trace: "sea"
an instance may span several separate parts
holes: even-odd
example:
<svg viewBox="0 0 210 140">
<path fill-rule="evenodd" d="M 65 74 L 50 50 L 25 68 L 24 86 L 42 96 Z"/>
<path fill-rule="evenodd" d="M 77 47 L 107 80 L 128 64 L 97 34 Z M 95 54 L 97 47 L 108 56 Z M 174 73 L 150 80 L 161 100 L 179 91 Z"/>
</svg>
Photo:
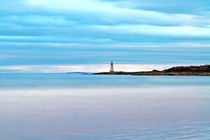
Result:
<svg viewBox="0 0 210 140">
<path fill-rule="evenodd" d="M 140 76 L 118 75 L 85 75 L 74 73 L 53 73 L 49 74 L 31 73 L 2 73 L 0 76 L 0 140 L 210 140 L 210 77 L 200 76 Z"/>
</svg>

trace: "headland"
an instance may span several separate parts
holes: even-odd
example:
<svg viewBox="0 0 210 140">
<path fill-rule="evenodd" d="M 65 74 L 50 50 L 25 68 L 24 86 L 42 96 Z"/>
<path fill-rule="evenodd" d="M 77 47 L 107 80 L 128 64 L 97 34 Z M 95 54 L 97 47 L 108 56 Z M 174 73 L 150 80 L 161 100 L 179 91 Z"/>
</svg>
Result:
<svg viewBox="0 0 210 140">
<path fill-rule="evenodd" d="M 210 65 L 201 65 L 199 66 L 179 66 L 170 68 L 165 70 L 159 71 L 160 70 L 146 71 L 133 72 L 115 71 L 105 72 L 93 73 L 96 75 L 126 75 L 143 76 L 175 76 L 210 76 Z"/>
</svg>

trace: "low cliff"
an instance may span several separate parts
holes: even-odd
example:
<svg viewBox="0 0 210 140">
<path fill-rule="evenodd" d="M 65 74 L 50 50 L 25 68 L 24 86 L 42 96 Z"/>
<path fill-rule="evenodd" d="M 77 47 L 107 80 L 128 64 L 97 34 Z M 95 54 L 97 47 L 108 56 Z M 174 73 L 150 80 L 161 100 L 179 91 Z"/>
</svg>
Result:
<svg viewBox="0 0 210 140">
<path fill-rule="evenodd" d="M 157 75 L 162 76 L 166 75 L 173 76 L 210 76 L 210 65 L 203 65 L 199 66 L 182 66 L 172 67 L 172 68 L 161 71 L 156 70 L 144 72 L 112 72 L 114 73 L 106 72 L 96 73 L 94 74 L 109 75 L 137 75 L 135 76 L 142 75 Z"/>
</svg>

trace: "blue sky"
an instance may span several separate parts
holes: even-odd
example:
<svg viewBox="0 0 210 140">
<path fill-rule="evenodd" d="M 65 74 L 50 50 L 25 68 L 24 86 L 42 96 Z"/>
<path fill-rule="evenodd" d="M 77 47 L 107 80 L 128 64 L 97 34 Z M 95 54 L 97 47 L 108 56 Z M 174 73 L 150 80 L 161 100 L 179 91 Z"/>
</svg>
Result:
<svg viewBox="0 0 210 140">
<path fill-rule="evenodd" d="M 68 0 L 0 0 L 0 72 L 8 72 L 13 71 L 18 72 L 23 72 L 27 70 L 31 72 L 35 71 L 45 71 L 56 72 L 57 65 L 68 71 L 72 71 L 71 68 L 76 65 L 78 68 L 73 71 L 89 71 L 90 67 L 95 68 L 97 65 L 106 64 L 113 60 L 119 64 L 131 65 L 135 66 L 140 65 L 155 66 L 160 65 L 164 67 L 171 65 L 190 65 L 209 64 L 210 60 L 210 3 L 206 0 L 175 0 L 173 1 L 163 0 Z"/>
</svg>

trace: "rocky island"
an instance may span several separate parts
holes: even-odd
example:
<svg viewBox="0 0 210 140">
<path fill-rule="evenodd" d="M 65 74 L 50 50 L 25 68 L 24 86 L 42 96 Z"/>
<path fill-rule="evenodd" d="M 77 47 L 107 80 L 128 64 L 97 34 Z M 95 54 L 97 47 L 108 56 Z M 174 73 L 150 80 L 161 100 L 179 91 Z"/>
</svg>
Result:
<svg viewBox="0 0 210 140">
<path fill-rule="evenodd" d="M 95 73 L 93 74 L 100 75 L 126 75 L 143 76 L 149 75 L 160 76 L 210 76 L 210 65 L 202 65 L 200 66 L 180 66 L 174 67 L 164 70 L 160 71 L 156 70 L 150 71 L 130 72 L 117 71 L 113 71 L 113 65 L 110 72 L 105 72 Z"/>
</svg>

